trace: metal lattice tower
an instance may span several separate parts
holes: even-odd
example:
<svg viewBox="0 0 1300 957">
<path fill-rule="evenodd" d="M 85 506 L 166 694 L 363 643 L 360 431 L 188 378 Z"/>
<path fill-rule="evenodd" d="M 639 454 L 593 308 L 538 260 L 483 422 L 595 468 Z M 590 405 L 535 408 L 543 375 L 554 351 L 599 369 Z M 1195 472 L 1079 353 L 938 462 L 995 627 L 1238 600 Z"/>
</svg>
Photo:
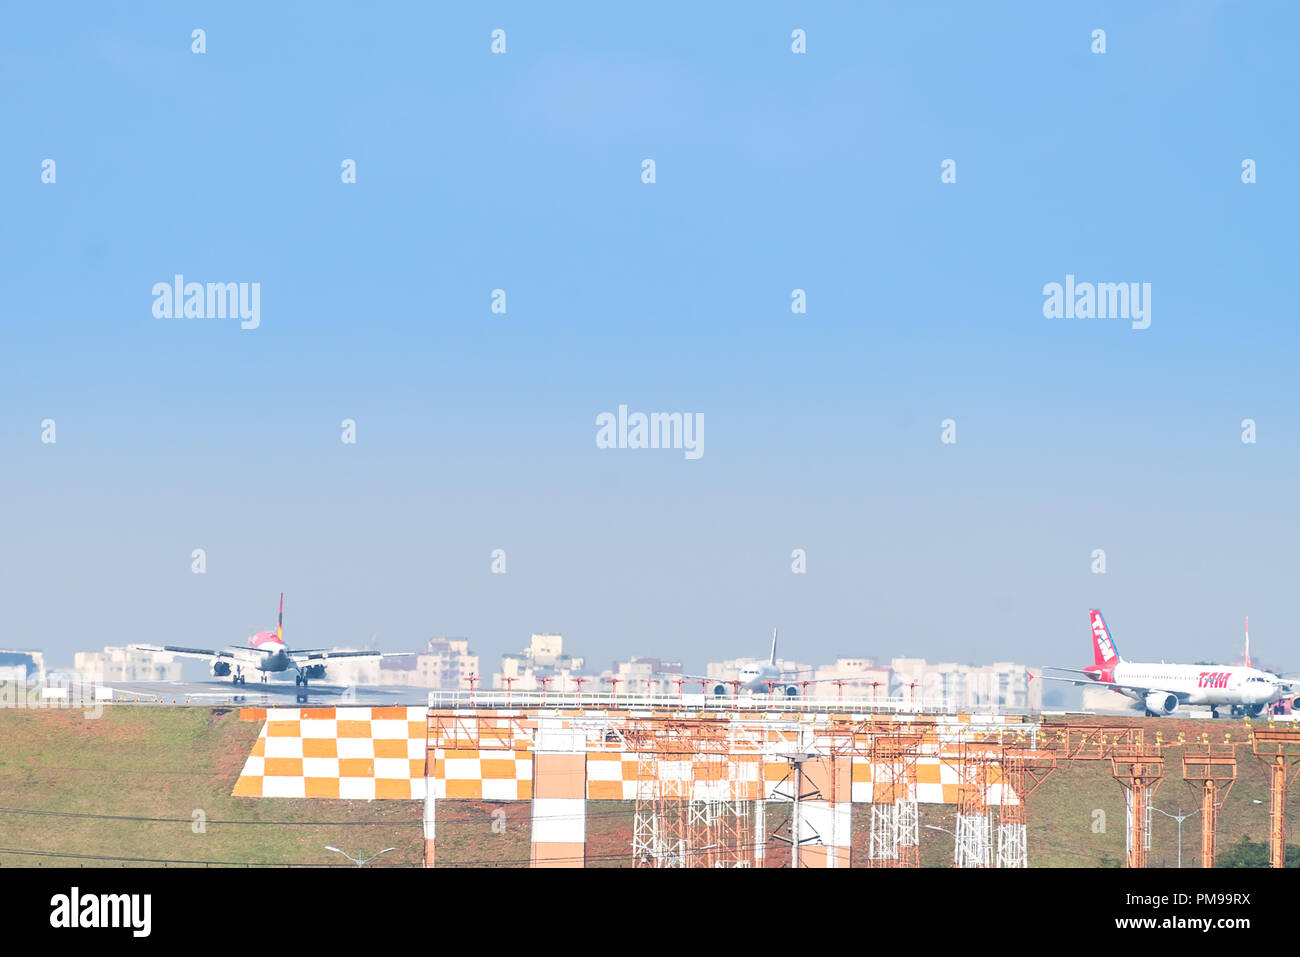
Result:
<svg viewBox="0 0 1300 957">
<path fill-rule="evenodd" d="M 658 783 L 653 754 L 647 752 L 637 752 L 638 768 L 635 790 L 636 798 L 633 825 L 632 850 L 635 867 L 657 867 L 663 851 L 659 830 L 659 823 L 656 804 Z"/>
<path fill-rule="evenodd" d="M 1183 778 L 1191 789 L 1200 791 L 1202 820 L 1201 861 L 1204 868 L 1214 868 L 1217 848 L 1217 812 L 1234 784 L 1237 772 L 1236 746 L 1229 743 L 1213 744 L 1208 741 L 1208 735 L 1203 735 L 1201 742 L 1186 744 L 1183 758 Z"/>
<path fill-rule="evenodd" d="M 958 813 L 956 821 L 956 837 L 954 853 L 954 865 L 959 868 L 986 868 L 991 866 L 992 841 L 991 836 L 991 817 L 986 809 L 982 812 L 968 813 Z"/>
<path fill-rule="evenodd" d="M 897 819 L 898 803 L 871 803 L 870 808 L 870 830 L 868 856 L 871 866 L 887 866 L 884 862 L 897 861 L 899 850 Z"/>
<path fill-rule="evenodd" d="M 1252 750 L 1255 755 L 1265 761 L 1270 769 L 1270 867 L 1280 868 L 1285 866 L 1285 807 L 1287 790 L 1300 768 L 1300 733 L 1292 731 L 1270 730 L 1252 731 Z"/>
<path fill-rule="evenodd" d="M 919 867 L 919 833 L 916 795 L 915 791 L 917 758 L 924 736 L 916 731 L 895 728 L 882 729 L 871 737 L 869 750 L 873 777 L 871 828 L 868 865 L 874 867 Z"/>
<path fill-rule="evenodd" d="M 741 770 L 736 751 L 743 750 L 728 722 L 714 719 L 646 719 L 631 721 L 625 734 L 629 749 L 637 753 L 636 807 L 633 825 L 632 855 L 639 866 L 668 867 L 702 867 L 749 866 L 752 861 L 749 801 L 740 799 L 754 785 Z"/>
<path fill-rule="evenodd" d="M 1014 822 L 1000 821 L 998 826 L 996 866 L 1000 868 L 1028 868 L 1027 837 L 1027 826 L 1025 822 Z"/>
<path fill-rule="evenodd" d="M 995 769 L 1001 766 L 1002 746 L 975 742 L 961 742 L 952 763 L 958 776 L 958 807 L 954 853 L 955 866 L 961 868 L 987 868 L 993 866 L 995 849 L 988 799 L 989 788 Z"/>
<path fill-rule="evenodd" d="M 901 858 L 910 855 L 919 856 L 919 819 L 918 802 L 914 798 L 897 802 L 893 805 L 895 812 L 895 845 Z"/>
<path fill-rule="evenodd" d="M 1151 798 L 1163 778 L 1165 761 L 1157 747 L 1134 745 L 1119 747 L 1111 757 L 1113 775 L 1125 789 L 1126 801 L 1126 842 L 1127 866 L 1131 868 L 1144 868 L 1148 866 L 1151 830 Z"/>
<path fill-rule="evenodd" d="M 1002 754 L 1002 773 L 999 809 L 997 867 L 1028 868 L 1027 823 L 1027 805 L 1029 796 L 1057 767 L 1055 752 L 1018 746 L 1025 743 L 1022 736 L 1017 745 L 1006 747 Z"/>
<path fill-rule="evenodd" d="M 1125 788 L 1126 806 L 1126 855 L 1129 867 L 1142 868 L 1146 867 L 1150 848 L 1151 820 L 1150 799 L 1150 791 L 1146 788 L 1136 791 L 1130 788 Z M 1140 847 L 1140 853 L 1134 854 L 1135 847 Z M 1140 805 L 1135 812 L 1135 800 Z"/>
</svg>

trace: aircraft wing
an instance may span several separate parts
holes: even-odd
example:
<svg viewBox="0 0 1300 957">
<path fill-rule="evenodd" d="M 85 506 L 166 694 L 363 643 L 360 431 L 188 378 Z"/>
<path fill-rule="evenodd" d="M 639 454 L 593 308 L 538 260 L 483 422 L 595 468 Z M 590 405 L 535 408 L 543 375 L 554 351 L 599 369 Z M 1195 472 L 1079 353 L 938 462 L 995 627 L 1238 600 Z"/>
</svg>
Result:
<svg viewBox="0 0 1300 957">
<path fill-rule="evenodd" d="M 134 644 L 127 646 L 131 649 L 200 659 L 209 661 L 223 659 L 246 661 L 255 661 L 261 658 L 261 654 L 251 649 L 231 649 L 221 650 L 190 648 L 181 646 L 159 646 L 144 644 Z"/>
<path fill-rule="evenodd" d="M 711 676 L 676 673 L 654 673 L 652 677 L 666 679 L 683 679 L 687 681 L 705 681 L 726 684 L 735 679 L 724 679 Z M 781 680 L 784 680 L 790 676 L 807 672 L 805 671 L 789 671 L 781 673 Z M 811 683 L 836 680 L 838 679 L 791 679 L 795 680 L 807 680 Z M 848 682 L 853 679 L 842 679 Z"/>
<path fill-rule="evenodd" d="M 798 684 L 809 683 L 821 683 L 841 681 L 847 684 L 852 682 L 861 680 L 866 677 L 862 675 L 850 676 L 839 678 L 824 678 L 818 679 L 792 678 L 789 676 L 808 673 L 814 669 L 807 669 L 807 670 L 783 672 L 781 674 L 782 681 L 788 679 Z"/>
<path fill-rule="evenodd" d="M 1080 679 L 1069 678 L 1047 675 L 1042 675 L 1038 677 L 1043 680 L 1056 680 L 1066 682 L 1076 686 L 1105 688 L 1123 693 L 1132 692 L 1144 696 L 1152 691 L 1174 694 L 1180 703 L 1185 703 L 1190 696 L 1184 692 L 1171 692 L 1167 689 L 1153 686 L 1143 686 L 1102 681 L 1090 678 Z"/>
<path fill-rule="evenodd" d="M 652 677 L 669 679 L 680 678 L 688 680 L 704 680 L 715 681 L 722 680 L 705 675 L 681 673 L 675 672 L 651 672 Z"/>
<path fill-rule="evenodd" d="M 369 651 L 344 651 L 340 652 L 295 650 L 289 653 L 289 657 L 294 661 L 319 660 L 338 658 L 372 658 L 377 659 L 387 657 L 400 657 L 411 653 L 385 653 Z"/>
</svg>

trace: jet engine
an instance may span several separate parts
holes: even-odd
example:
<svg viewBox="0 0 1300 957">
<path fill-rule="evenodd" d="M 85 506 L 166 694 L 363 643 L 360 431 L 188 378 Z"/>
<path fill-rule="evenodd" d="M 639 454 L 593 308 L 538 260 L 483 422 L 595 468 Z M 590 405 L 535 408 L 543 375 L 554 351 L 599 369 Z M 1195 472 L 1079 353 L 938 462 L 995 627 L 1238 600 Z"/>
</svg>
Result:
<svg viewBox="0 0 1300 957">
<path fill-rule="evenodd" d="M 212 674 L 217 677 L 225 677 L 229 675 L 231 671 L 231 667 L 229 663 L 224 661 L 214 661 L 211 666 Z"/>
<path fill-rule="evenodd" d="M 1177 705 L 1177 696 L 1171 693 L 1156 691 L 1149 691 L 1145 698 L 1145 706 L 1148 713 L 1156 715 L 1167 715 L 1173 712 Z"/>
<path fill-rule="evenodd" d="M 790 697 L 795 697 L 800 694 L 800 690 L 797 685 L 790 684 L 792 685 L 786 685 L 783 690 L 785 696 Z"/>
<path fill-rule="evenodd" d="M 714 696 L 725 696 L 728 692 L 727 686 L 721 683 L 715 683 L 711 689 L 711 694 Z"/>
<path fill-rule="evenodd" d="M 324 678 L 326 673 L 326 666 L 323 664 L 307 665 L 303 670 L 304 677 L 308 679 L 316 680 Z"/>
<path fill-rule="evenodd" d="M 1300 695 L 1296 695 L 1291 698 L 1289 703 L 1291 712 L 1300 712 Z"/>
</svg>

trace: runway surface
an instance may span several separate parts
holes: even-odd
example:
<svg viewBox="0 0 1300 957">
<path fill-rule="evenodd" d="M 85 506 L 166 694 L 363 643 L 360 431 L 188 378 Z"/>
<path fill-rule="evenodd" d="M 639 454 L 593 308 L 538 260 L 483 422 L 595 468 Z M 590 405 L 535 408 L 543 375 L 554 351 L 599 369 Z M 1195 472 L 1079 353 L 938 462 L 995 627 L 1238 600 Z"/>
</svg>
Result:
<svg viewBox="0 0 1300 957">
<path fill-rule="evenodd" d="M 290 682 L 271 680 L 265 683 L 253 680 L 237 686 L 226 680 L 214 679 L 210 681 L 144 682 L 109 682 L 113 702 L 148 704 L 196 704 L 233 704 L 245 706 L 258 706 L 279 704 L 362 705 L 427 705 L 429 689 L 405 686 L 346 686 L 313 683 L 304 689 Z"/>
</svg>

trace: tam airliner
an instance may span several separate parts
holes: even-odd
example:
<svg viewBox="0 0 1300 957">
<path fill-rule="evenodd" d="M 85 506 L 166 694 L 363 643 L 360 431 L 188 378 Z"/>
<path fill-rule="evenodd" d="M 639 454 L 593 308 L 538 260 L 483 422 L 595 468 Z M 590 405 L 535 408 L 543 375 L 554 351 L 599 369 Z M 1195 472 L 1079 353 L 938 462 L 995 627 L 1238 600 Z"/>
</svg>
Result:
<svg viewBox="0 0 1300 957">
<path fill-rule="evenodd" d="M 245 668 L 261 672 L 261 681 L 266 683 L 268 674 L 294 670 L 296 683 L 305 689 L 310 680 L 324 678 L 326 673 L 325 660 L 339 658 L 383 658 L 385 654 L 378 652 L 356 651 L 330 651 L 323 649 L 303 649 L 291 650 L 285 645 L 283 637 L 283 592 L 275 631 L 259 631 L 248 639 L 247 646 L 232 646 L 225 649 L 201 649 L 178 646 L 159 646 L 136 644 L 129 647 L 145 651 L 206 660 L 210 662 L 212 674 L 217 677 L 230 677 L 233 684 L 246 684 Z"/>
<path fill-rule="evenodd" d="M 1232 665 L 1201 665 L 1133 662 L 1122 658 L 1099 609 L 1090 609 L 1094 661 L 1093 666 L 1085 669 L 1053 668 L 1086 676 L 1083 680 L 1046 675 L 1042 677 L 1083 686 L 1099 686 L 1109 688 L 1142 703 L 1148 716 L 1171 715 L 1179 705 L 1208 706 L 1235 714 L 1259 715 L 1265 707 L 1286 695 L 1296 683 L 1253 667 Z"/>
</svg>

